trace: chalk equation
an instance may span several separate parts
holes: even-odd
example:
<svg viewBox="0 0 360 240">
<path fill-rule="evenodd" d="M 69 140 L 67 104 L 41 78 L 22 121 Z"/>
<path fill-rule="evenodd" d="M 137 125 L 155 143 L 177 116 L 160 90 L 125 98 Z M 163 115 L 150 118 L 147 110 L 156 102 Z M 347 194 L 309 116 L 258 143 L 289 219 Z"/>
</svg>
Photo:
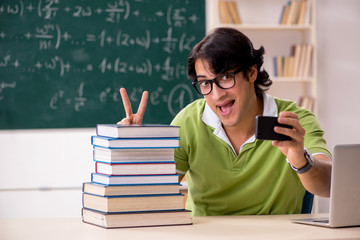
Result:
<svg viewBox="0 0 360 240">
<path fill-rule="evenodd" d="M 89 5 L 80 5 L 77 1 L 74 6 L 64 4 L 59 0 L 40 0 L 36 1 L 14 0 L 0 3 L 0 11 L 2 14 L 15 15 L 22 17 L 26 15 L 35 15 L 46 20 L 56 19 L 57 16 L 63 16 L 77 18 L 90 18 L 94 16 L 103 16 L 102 20 L 111 23 L 117 23 L 128 20 L 130 16 L 137 18 L 144 22 L 147 21 L 151 22 L 164 21 L 170 26 L 179 27 L 181 28 L 189 22 L 196 24 L 200 19 L 195 12 L 188 16 L 186 7 L 175 7 L 171 4 L 165 9 L 156 9 L 153 13 L 145 15 L 141 14 L 141 3 L 147 2 L 143 0 L 129 1 L 125 0 L 109 1 L 102 1 L 106 4 L 102 7 Z"/>
<path fill-rule="evenodd" d="M 98 114 L 99 111 L 110 111 L 121 106 L 121 99 L 118 91 L 120 87 L 126 87 L 132 102 L 138 102 L 144 89 L 149 91 L 148 107 L 152 112 L 145 112 L 145 118 L 161 123 L 169 123 L 174 115 L 198 96 L 187 78 L 187 58 L 191 50 L 205 35 L 205 0 L 192 1 L 186 0 L 106 0 L 102 1 L 94 0 L 79 1 L 59 0 L 1 0 L 0 5 L 0 21 L 3 25 L 0 29 L 0 129 L 56 127 L 85 127 L 93 126 L 98 122 L 112 122 L 111 114 Z M 30 121 L 21 121 L 25 116 L 32 116 Z M 36 115 L 31 111 L 36 108 Z"/>
<path fill-rule="evenodd" d="M 186 105 L 194 100 L 193 94 L 189 84 L 177 84 L 169 91 L 160 86 L 156 87 L 154 90 L 149 92 L 149 97 L 148 104 L 155 106 L 165 103 L 168 112 L 173 116 L 175 116 L 177 112 L 186 106 Z M 75 97 L 72 97 L 63 90 L 59 90 L 52 95 L 49 102 L 49 108 L 54 111 L 65 105 L 71 105 L 75 112 L 79 112 L 83 110 L 86 105 L 88 100 L 86 96 L 86 86 L 84 82 L 81 82 L 77 90 Z M 101 89 L 95 94 L 98 101 L 102 104 L 108 104 L 109 102 L 121 104 L 121 98 L 119 90 L 122 86 L 118 87 L 119 88 L 108 87 Z M 128 89 L 129 100 L 136 103 L 140 101 L 143 91 L 148 90 L 141 87 L 132 87 Z"/>
<path fill-rule="evenodd" d="M 16 35 L 12 35 L 11 30 L 0 32 L 0 39 L 4 41 L 27 41 L 31 42 L 36 39 L 38 49 L 43 51 L 46 50 L 55 50 L 60 49 L 61 45 L 80 46 L 88 45 L 88 47 L 94 47 L 99 46 L 100 48 L 109 47 L 121 48 L 125 47 L 140 47 L 148 50 L 152 45 L 156 45 L 160 50 L 170 54 L 178 52 L 182 53 L 182 52 L 191 50 L 191 47 L 194 43 L 196 37 L 192 34 L 182 33 L 179 37 L 173 36 L 173 28 L 169 28 L 161 35 L 154 35 L 148 28 L 142 33 L 136 35 L 126 32 L 119 28 L 108 31 L 106 29 L 102 29 L 98 32 L 76 33 L 75 31 L 71 32 L 71 30 L 64 30 L 57 24 L 46 24 L 41 26 L 37 26 L 32 29 L 27 29 L 23 32 Z"/>
<path fill-rule="evenodd" d="M 112 58 L 112 59 L 105 57 L 94 63 L 87 63 L 74 66 L 69 59 L 65 59 L 61 56 L 47 57 L 46 59 L 36 60 L 31 63 L 24 62 L 20 59 L 15 58 L 10 55 L 0 56 L 0 71 L 6 68 L 13 70 L 19 70 L 30 73 L 41 72 L 41 73 L 52 72 L 57 76 L 61 78 L 66 77 L 66 74 L 93 72 L 97 72 L 103 74 L 110 72 L 114 74 L 123 74 L 134 73 L 140 75 L 146 75 L 150 77 L 153 75 L 153 72 L 160 73 L 162 80 L 170 81 L 177 79 L 186 78 L 186 67 L 185 63 L 180 63 L 172 60 L 170 56 L 166 57 L 163 62 L 157 62 L 153 63 L 151 59 L 144 59 L 137 63 L 131 63 L 119 57 Z"/>
</svg>

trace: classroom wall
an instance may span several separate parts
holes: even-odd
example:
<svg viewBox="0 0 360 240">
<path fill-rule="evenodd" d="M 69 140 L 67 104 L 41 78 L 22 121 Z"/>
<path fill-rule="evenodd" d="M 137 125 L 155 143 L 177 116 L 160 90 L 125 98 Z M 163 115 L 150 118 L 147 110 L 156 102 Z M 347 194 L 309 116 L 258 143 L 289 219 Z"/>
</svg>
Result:
<svg viewBox="0 0 360 240">
<path fill-rule="evenodd" d="M 1 165 L 0 184 L 0 217 L 57 217 L 61 216 L 80 217 L 81 199 L 81 183 L 89 180 L 93 167 L 90 138 L 95 132 L 95 128 L 85 129 L 28 130 L 0 131 L 0 161 Z M 359 52 L 360 33 L 356 30 L 360 22 L 360 1 L 352 0 L 319 0 L 317 4 L 318 71 L 319 84 L 318 89 L 318 118 L 324 129 L 329 148 L 332 149 L 335 144 L 342 143 L 360 143 L 360 128 L 358 124 L 360 117 L 360 107 L 358 106 L 357 93 L 360 88 L 360 82 L 358 78 L 360 72 L 358 56 Z M 320 212 L 328 212 L 328 199 L 320 199 Z"/>
<path fill-rule="evenodd" d="M 328 142 L 328 146 L 332 149 L 335 144 L 346 143 L 360 143 L 360 127 L 359 123 L 360 113 L 359 99 L 360 79 L 359 57 L 360 51 L 360 31 L 358 31 L 360 22 L 360 1 L 354 0 L 346 0 L 342 1 L 330 0 L 317 1 L 318 63 L 318 76 L 319 80 L 318 95 L 319 107 L 318 116 L 321 123 L 325 130 Z"/>
<path fill-rule="evenodd" d="M 95 135 L 95 128 L 91 129 L 73 129 L 31 130 L 0 131 L 0 160 L 1 164 L 0 185 L 0 218 L 5 217 L 9 217 L 13 218 L 20 217 L 79 217 L 82 204 L 81 193 L 81 186 L 83 182 L 90 181 L 90 174 L 93 170 L 92 149 L 90 141 L 91 135 Z"/>
<path fill-rule="evenodd" d="M 360 31 L 358 31 L 360 22 L 360 1 L 354 0 L 346 0 L 342 1 L 332 0 L 321 0 L 317 2 L 317 35 L 318 57 L 318 117 L 321 124 L 325 131 L 325 135 L 329 149 L 333 149 L 334 145 L 338 144 L 355 143 L 360 143 L 360 127 L 359 123 L 360 115 L 359 97 L 360 81 L 359 55 L 360 51 Z M 329 199 L 320 198 L 319 203 L 319 212 L 328 212 Z"/>
</svg>

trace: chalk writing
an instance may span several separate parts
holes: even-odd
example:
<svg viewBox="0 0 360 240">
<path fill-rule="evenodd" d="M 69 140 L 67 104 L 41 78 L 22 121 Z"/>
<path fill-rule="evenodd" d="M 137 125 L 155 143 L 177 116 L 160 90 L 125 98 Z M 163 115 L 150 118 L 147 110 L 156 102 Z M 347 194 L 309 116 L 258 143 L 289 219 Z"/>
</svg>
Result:
<svg viewBox="0 0 360 240">
<path fill-rule="evenodd" d="M 177 112 L 187 105 L 187 103 L 192 102 L 194 99 L 191 88 L 186 84 L 177 84 L 167 93 L 165 93 L 163 88 L 159 85 L 155 90 L 150 93 L 149 99 L 149 103 L 155 106 L 164 103 L 166 104 L 168 113 L 169 111 L 174 117 Z M 84 97 L 84 87 L 86 88 L 85 84 L 82 82 L 78 89 L 78 96 L 73 99 L 69 98 L 65 96 L 65 92 L 61 90 L 55 93 L 50 100 L 49 106 L 53 110 L 57 110 L 59 104 L 73 104 L 76 112 L 80 111 L 82 106 L 83 108 L 88 100 Z M 98 100 L 102 103 L 107 103 L 112 102 L 117 103 L 121 101 L 119 90 L 121 86 L 117 88 L 107 87 L 103 90 L 99 90 L 96 94 L 98 96 Z M 127 89 L 129 98 L 133 102 L 139 102 L 141 98 L 142 94 L 145 89 L 142 87 L 132 87 Z"/>
<path fill-rule="evenodd" d="M 146 111 L 144 119 L 151 122 L 168 123 L 174 115 L 197 96 L 187 77 L 187 58 L 191 49 L 205 34 L 205 16 L 204 1 L 174 0 L 165 1 L 155 0 L 111 0 L 99 1 L 95 0 L 79 1 L 51 0 L 1 0 L 0 5 L 0 20 L 3 24 L 0 30 L 0 117 L 0 129 L 15 128 L 70 127 L 92 127 L 101 122 L 115 122 L 122 118 L 123 113 L 119 88 L 125 87 L 132 102 L 139 104 L 143 90 L 149 91 L 148 108 L 152 110 Z M 13 119 L 23 119 L 24 115 L 32 116 L 32 120 L 9 122 Z M 120 114 L 116 116 L 112 115 L 113 109 Z M 38 116 L 30 110 L 36 109 Z"/>
<path fill-rule="evenodd" d="M 16 82 L 14 81 L 10 82 L 0 82 L 0 99 L 1 101 L 4 97 L 3 92 L 4 89 L 12 89 L 16 88 Z"/>
</svg>

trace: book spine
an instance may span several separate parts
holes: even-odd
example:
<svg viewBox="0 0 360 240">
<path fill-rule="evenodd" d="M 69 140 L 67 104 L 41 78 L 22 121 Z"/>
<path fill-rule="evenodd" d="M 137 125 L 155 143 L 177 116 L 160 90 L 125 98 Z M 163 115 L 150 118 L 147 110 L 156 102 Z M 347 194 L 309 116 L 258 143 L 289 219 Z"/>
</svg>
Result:
<svg viewBox="0 0 360 240">
<path fill-rule="evenodd" d="M 110 185 L 101 183 L 93 182 L 88 182 L 95 185 L 98 185 L 102 187 L 116 187 L 137 186 L 150 186 L 167 185 L 172 185 L 181 186 L 183 185 L 178 182 L 174 183 L 156 183 L 140 184 L 114 184 Z"/>
<path fill-rule="evenodd" d="M 157 147 L 109 147 L 97 145 L 92 145 L 95 147 L 99 147 L 107 149 L 136 149 L 134 150 L 139 149 L 173 149 L 180 148 L 180 146 L 173 146 Z"/>
<path fill-rule="evenodd" d="M 98 130 L 99 125 L 97 123 L 96 130 L 96 135 L 99 135 Z"/>
<path fill-rule="evenodd" d="M 277 67 L 277 58 L 275 57 L 273 57 L 273 62 L 274 72 L 274 76 L 277 77 L 278 76 L 277 69 L 278 65 Z"/>
<path fill-rule="evenodd" d="M 97 166 L 98 162 L 100 164 L 112 165 L 110 166 L 119 165 L 149 165 L 160 164 L 158 165 L 167 164 L 176 164 L 176 161 L 152 161 L 134 162 L 131 161 L 127 162 L 115 162 L 117 163 L 111 162 L 112 163 L 100 161 L 95 160 L 95 165 Z"/>
<path fill-rule="evenodd" d="M 159 176 L 157 177 L 166 176 L 171 176 L 175 177 L 176 176 L 181 176 L 178 174 L 160 174 L 148 175 L 150 174 L 142 175 L 110 175 L 93 172 L 92 174 L 91 172 L 91 182 L 100 184 L 104 184 L 109 186 L 120 185 L 150 185 L 169 184 L 175 184 L 179 182 L 177 180 L 173 182 L 174 181 L 162 182 L 157 181 L 151 182 L 146 182 L 140 181 L 142 182 L 121 183 L 115 183 L 115 184 L 99 182 L 98 181 L 94 181 L 94 176 L 97 175 L 101 177 L 103 177 L 109 180 L 112 178 L 126 178 L 139 177 L 143 177 L 146 181 L 146 177 L 150 177 Z"/>
<path fill-rule="evenodd" d="M 95 172 L 98 173 L 98 164 L 99 163 L 95 162 Z"/>
<path fill-rule="evenodd" d="M 153 160 L 149 161 L 151 160 L 132 161 L 131 160 L 123 161 L 113 161 L 99 160 L 96 159 L 92 160 L 96 163 L 97 162 L 101 163 L 114 165 L 117 164 L 121 165 L 121 164 L 125 165 L 123 164 L 162 164 L 160 163 L 164 164 L 175 163 L 176 165 L 176 162 L 172 160 L 159 161 Z"/>
<path fill-rule="evenodd" d="M 156 197 L 173 196 L 185 196 L 184 194 L 180 193 L 176 193 L 158 194 L 145 194 L 127 195 L 115 195 L 107 196 L 90 193 L 85 193 L 84 191 L 83 195 L 85 194 L 99 197 L 104 198 L 135 198 L 135 197 L 139 198 L 152 197 Z"/>
<path fill-rule="evenodd" d="M 93 149 L 95 148 L 99 148 L 108 150 L 115 149 L 132 149 L 136 150 L 145 149 L 173 149 L 180 148 L 180 146 L 168 147 L 117 147 L 115 148 L 111 147 L 107 147 L 99 145 L 94 145 L 92 141 L 92 145 Z"/>
<path fill-rule="evenodd" d="M 172 209 L 156 210 L 152 210 L 142 211 L 144 210 L 136 211 L 129 211 L 111 212 L 107 212 L 95 209 L 88 208 L 86 207 L 82 207 L 85 209 L 89 210 L 94 211 L 105 214 L 118 214 L 127 213 L 131 213 L 136 214 L 134 213 L 139 213 L 162 212 L 179 211 L 185 211 L 187 210 L 183 208 L 177 209 Z"/>
</svg>

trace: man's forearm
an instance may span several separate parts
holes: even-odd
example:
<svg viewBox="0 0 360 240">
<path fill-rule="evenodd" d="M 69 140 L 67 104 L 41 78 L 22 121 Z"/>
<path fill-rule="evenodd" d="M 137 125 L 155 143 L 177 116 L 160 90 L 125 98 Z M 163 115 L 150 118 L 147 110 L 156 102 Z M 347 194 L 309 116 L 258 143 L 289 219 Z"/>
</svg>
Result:
<svg viewBox="0 0 360 240">
<path fill-rule="evenodd" d="M 323 197 L 330 197 L 331 175 L 332 162 L 329 156 L 322 154 L 313 155 L 314 159 L 314 166 L 307 172 L 302 174 L 298 174 L 299 177 L 302 183 L 307 190 L 315 195 Z"/>
</svg>

